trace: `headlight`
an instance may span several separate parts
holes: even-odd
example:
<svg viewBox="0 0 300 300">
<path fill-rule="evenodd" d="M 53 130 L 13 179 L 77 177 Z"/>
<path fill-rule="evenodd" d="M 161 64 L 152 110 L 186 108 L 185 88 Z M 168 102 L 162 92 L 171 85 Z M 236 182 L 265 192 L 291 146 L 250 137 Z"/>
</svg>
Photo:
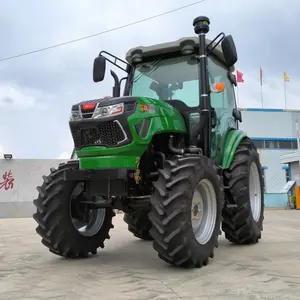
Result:
<svg viewBox="0 0 300 300">
<path fill-rule="evenodd" d="M 78 121 L 82 119 L 81 116 L 81 115 L 79 111 L 71 111 L 70 121 Z"/>
<path fill-rule="evenodd" d="M 98 107 L 95 111 L 93 115 L 93 118 L 100 118 L 109 117 L 122 114 L 124 110 L 124 103 L 120 103 L 114 105 L 102 107 Z"/>
</svg>

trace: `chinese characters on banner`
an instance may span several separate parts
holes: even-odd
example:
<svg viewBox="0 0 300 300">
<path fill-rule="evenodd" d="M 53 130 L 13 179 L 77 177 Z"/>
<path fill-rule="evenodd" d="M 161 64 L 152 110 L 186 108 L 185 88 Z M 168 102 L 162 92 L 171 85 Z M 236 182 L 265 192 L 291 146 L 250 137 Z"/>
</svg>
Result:
<svg viewBox="0 0 300 300">
<path fill-rule="evenodd" d="M 3 181 L 1 182 L 0 183 L 0 190 L 6 190 L 13 189 L 14 185 L 14 178 L 12 173 L 10 169 L 7 173 L 6 171 L 2 176 Z"/>
</svg>

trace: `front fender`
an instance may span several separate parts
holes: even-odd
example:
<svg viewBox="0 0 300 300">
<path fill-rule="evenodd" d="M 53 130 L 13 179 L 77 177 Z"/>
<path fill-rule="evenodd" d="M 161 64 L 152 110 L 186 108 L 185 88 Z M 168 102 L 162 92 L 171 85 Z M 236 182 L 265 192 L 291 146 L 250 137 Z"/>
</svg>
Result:
<svg viewBox="0 0 300 300">
<path fill-rule="evenodd" d="M 247 137 L 246 133 L 241 130 L 231 129 L 233 130 L 229 130 L 226 136 L 223 149 L 224 149 L 223 153 L 222 162 L 222 168 L 225 169 L 229 168 L 233 160 L 233 158 L 237 148 L 242 140 Z"/>
</svg>

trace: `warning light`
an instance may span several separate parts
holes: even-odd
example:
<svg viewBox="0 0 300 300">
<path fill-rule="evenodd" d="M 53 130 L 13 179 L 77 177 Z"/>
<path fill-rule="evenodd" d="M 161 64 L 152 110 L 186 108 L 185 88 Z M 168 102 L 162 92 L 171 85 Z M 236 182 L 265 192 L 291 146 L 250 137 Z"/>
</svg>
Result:
<svg viewBox="0 0 300 300">
<path fill-rule="evenodd" d="M 87 110 L 91 110 L 95 109 L 96 105 L 96 103 L 94 102 L 89 102 L 91 103 L 86 103 L 82 105 L 82 110 L 86 111 Z"/>
<path fill-rule="evenodd" d="M 140 108 L 142 112 L 149 112 L 149 110 L 148 106 L 144 104 L 140 104 Z"/>
<path fill-rule="evenodd" d="M 212 93 L 219 93 L 224 91 L 225 89 L 225 84 L 222 82 L 217 82 L 212 84 L 211 84 L 210 88 Z"/>
</svg>

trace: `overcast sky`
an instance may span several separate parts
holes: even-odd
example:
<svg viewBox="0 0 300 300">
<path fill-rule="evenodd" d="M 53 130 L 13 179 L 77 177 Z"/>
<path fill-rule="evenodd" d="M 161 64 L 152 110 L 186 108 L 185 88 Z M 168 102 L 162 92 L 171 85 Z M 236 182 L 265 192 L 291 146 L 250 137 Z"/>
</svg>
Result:
<svg viewBox="0 0 300 300">
<path fill-rule="evenodd" d="M 207 0 L 192 7 L 133 26 L 54 49 L 15 59 L 0 62 L 0 123 L 1 127 L 0 152 L 12 153 L 16 158 L 68 158 L 72 150 L 73 146 L 68 124 L 71 105 L 77 102 L 111 94 L 112 81 L 109 75 L 102 84 L 95 84 L 92 80 L 92 67 L 94 57 L 98 55 L 99 51 L 105 49 L 123 58 L 129 48 L 139 45 L 148 45 L 177 39 L 181 37 L 194 35 L 192 21 L 197 15 L 207 15 L 211 21 L 210 38 L 222 31 L 233 35 L 238 50 L 239 60 L 236 66 L 244 75 L 245 82 L 239 86 L 239 97 L 240 107 L 260 107 L 259 67 L 262 66 L 264 78 L 263 92 L 265 108 L 284 108 L 283 72 L 287 71 L 291 81 L 287 86 L 288 108 L 300 108 L 300 101 L 297 89 L 300 76 L 300 42 L 299 38 L 300 2 L 295 0 Z M 89 35 L 155 15 L 193 2 L 193 0 L 153 0 L 149 1 L 131 0 L 88 0 L 54 0 L 50 1 L 32 0 L 1 0 L 0 25 L 1 36 L 0 59 L 14 55 Z"/>
</svg>

